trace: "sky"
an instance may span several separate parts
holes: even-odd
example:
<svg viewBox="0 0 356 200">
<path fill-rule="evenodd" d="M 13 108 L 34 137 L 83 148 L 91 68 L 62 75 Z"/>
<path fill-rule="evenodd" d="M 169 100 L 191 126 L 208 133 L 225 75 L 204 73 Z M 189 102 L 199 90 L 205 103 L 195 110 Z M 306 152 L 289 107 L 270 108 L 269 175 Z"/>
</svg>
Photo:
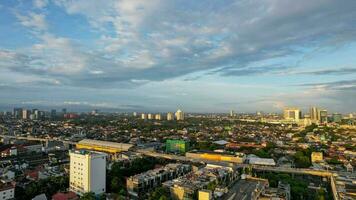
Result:
<svg viewBox="0 0 356 200">
<path fill-rule="evenodd" d="M 27 108 L 37 108 L 65 107 L 73 110 L 80 109 L 91 109 L 125 111 L 146 111 L 159 112 L 174 111 L 179 108 L 186 112 L 227 112 L 232 109 L 238 112 L 280 112 L 284 107 L 291 106 L 307 110 L 311 105 L 327 109 L 331 112 L 356 112 L 356 0 L 206 0 L 202 1 L 182 0 L 23 0 L 1 0 L 0 5 L 0 109 L 9 109 L 15 106 Z"/>
</svg>

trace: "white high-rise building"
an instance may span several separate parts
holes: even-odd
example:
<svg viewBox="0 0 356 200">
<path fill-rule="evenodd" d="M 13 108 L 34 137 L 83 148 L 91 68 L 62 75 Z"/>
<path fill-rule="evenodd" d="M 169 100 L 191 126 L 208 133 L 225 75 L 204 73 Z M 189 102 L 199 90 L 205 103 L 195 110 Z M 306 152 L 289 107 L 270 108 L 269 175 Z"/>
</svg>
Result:
<svg viewBox="0 0 356 200">
<path fill-rule="evenodd" d="M 80 195 L 88 192 L 92 192 L 98 194 L 105 193 L 106 189 L 106 154 L 92 151 L 81 150 L 69 151 L 70 159 L 70 190 Z"/>
<path fill-rule="evenodd" d="M 153 114 L 151 114 L 149 113 L 147 118 L 151 120 L 152 118 L 153 120 Z"/>
<path fill-rule="evenodd" d="M 167 115 L 167 120 L 169 121 L 174 120 L 174 116 L 172 112 L 168 112 Z"/>
<path fill-rule="evenodd" d="M 141 119 L 146 120 L 147 118 L 147 114 L 143 113 L 141 115 Z"/>
<path fill-rule="evenodd" d="M 179 120 L 184 120 L 184 112 L 179 109 L 178 109 L 176 113 L 175 114 L 176 119 Z"/>
<path fill-rule="evenodd" d="M 155 114 L 155 120 L 161 120 L 161 114 Z"/>
</svg>

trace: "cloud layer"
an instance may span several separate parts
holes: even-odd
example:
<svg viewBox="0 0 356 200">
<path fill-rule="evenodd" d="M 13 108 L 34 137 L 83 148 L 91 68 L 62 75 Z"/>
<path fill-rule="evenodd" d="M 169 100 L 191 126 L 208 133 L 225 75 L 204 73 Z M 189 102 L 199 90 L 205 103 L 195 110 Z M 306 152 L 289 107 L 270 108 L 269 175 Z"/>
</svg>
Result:
<svg viewBox="0 0 356 200">
<path fill-rule="evenodd" d="M 13 87 L 19 87 L 26 83 L 26 87 L 57 87 L 64 95 L 73 96 L 73 91 L 114 89 L 135 93 L 145 85 L 157 82 L 163 88 L 166 81 L 181 79 L 187 80 L 193 88 L 195 79 L 211 77 L 216 81 L 228 77 L 228 81 L 234 79 L 233 85 L 237 83 L 240 77 L 265 76 L 300 76 L 349 75 L 355 72 L 355 68 L 344 63 L 339 63 L 339 67 L 332 66 L 325 68 L 320 68 L 324 63 L 317 64 L 314 69 L 304 69 L 302 63 L 315 55 L 324 54 L 330 51 L 339 51 L 347 45 L 354 43 L 356 38 L 356 2 L 352 0 L 339 1 L 329 0 L 304 0 L 300 1 L 286 0 L 271 0 L 265 1 L 251 0 L 235 1 L 231 0 L 217 1 L 168 1 L 154 0 L 150 1 L 130 0 L 111 1 L 79 0 L 75 1 L 65 0 L 36 0 L 30 3 L 17 2 L 12 5 L 3 5 L 9 16 L 15 18 L 12 22 L 16 28 L 5 28 L 6 31 L 24 34 L 28 45 L 15 48 L 8 48 L 0 43 L 0 71 L 3 84 L 10 82 Z M 109 95 L 106 99 L 113 103 L 113 97 Z M 295 87 L 301 84 L 286 83 Z M 271 80 L 266 77 L 265 82 L 275 82 Z M 10 80 L 9 75 L 15 78 Z"/>
</svg>

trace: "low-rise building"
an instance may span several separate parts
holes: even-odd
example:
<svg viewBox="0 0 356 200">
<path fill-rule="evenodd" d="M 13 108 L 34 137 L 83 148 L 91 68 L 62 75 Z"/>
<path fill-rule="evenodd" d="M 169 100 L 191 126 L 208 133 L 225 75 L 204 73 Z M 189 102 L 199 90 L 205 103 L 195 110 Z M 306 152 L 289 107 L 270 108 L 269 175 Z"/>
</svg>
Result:
<svg viewBox="0 0 356 200">
<path fill-rule="evenodd" d="M 318 162 L 322 162 L 323 160 L 323 153 L 321 152 L 312 152 L 311 157 L 311 158 L 312 163 Z"/>
<path fill-rule="evenodd" d="M 158 186 L 163 182 L 171 180 L 177 178 L 186 174 L 192 170 L 192 169 L 191 165 L 183 164 L 168 164 L 166 166 L 148 171 L 128 178 L 126 183 L 128 192 L 131 197 L 134 198 L 138 199 L 144 195 L 149 191 L 154 188 Z"/>
<path fill-rule="evenodd" d="M 167 187 L 170 189 L 171 197 L 176 200 L 195 199 L 196 195 L 200 194 L 206 197 L 207 191 L 213 192 L 217 186 L 221 187 L 225 187 L 237 179 L 237 172 L 233 168 L 229 167 L 214 165 L 207 165 L 207 166 L 197 171 L 188 174 L 173 180 L 163 183 L 163 187 Z"/>
</svg>

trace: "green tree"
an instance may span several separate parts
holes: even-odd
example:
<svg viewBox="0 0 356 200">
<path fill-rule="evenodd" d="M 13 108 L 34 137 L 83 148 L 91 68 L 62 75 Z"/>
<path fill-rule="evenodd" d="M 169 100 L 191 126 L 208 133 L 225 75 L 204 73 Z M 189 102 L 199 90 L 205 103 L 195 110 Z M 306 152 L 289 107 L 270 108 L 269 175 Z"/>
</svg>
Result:
<svg viewBox="0 0 356 200">
<path fill-rule="evenodd" d="M 95 194 L 92 192 L 88 192 L 90 193 L 84 193 L 80 198 L 80 200 L 95 200 Z"/>
</svg>

